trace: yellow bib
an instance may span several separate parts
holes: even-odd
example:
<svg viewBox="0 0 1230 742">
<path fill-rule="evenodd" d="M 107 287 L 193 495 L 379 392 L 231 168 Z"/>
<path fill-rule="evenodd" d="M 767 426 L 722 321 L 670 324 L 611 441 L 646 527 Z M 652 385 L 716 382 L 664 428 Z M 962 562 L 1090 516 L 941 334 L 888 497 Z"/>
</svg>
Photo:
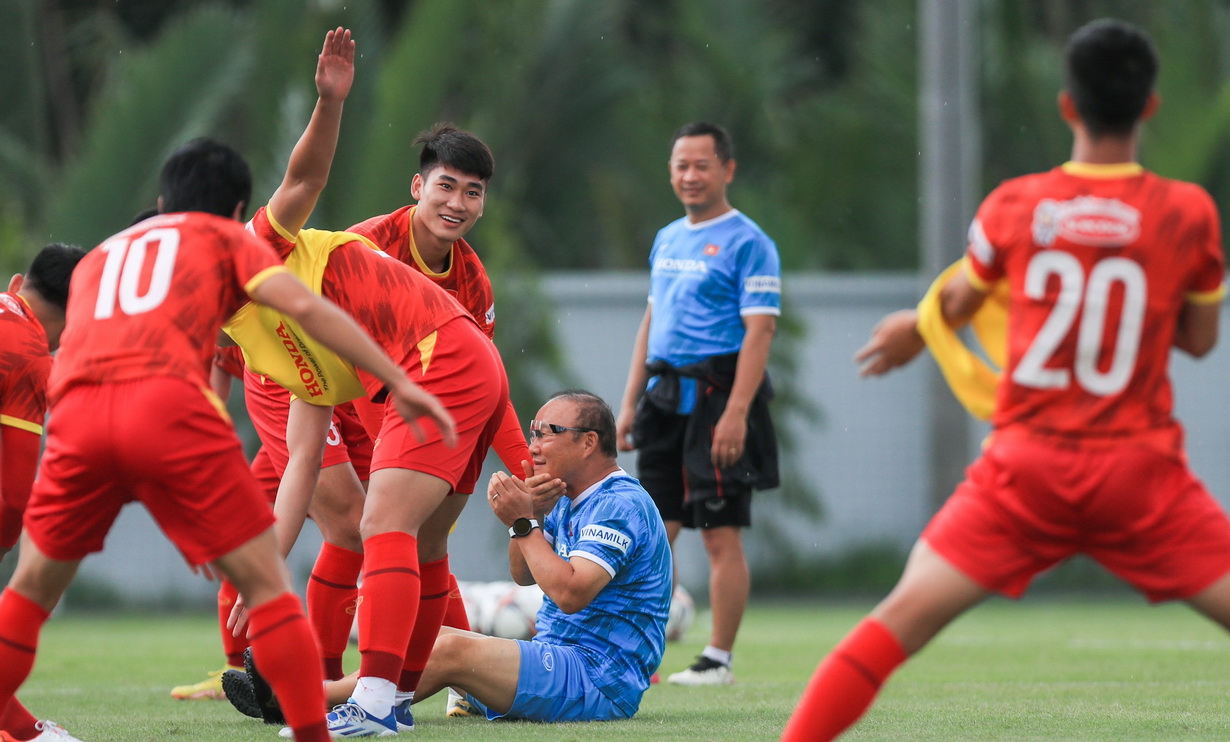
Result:
<svg viewBox="0 0 1230 742">
<path fill-rule="evenodd" d="M 939 366 L 946 381 L 956 397 L 975 418 L 988 420 L 995 410 L 997 388 L 1006 359 L 1006 342 L 1009 299 L 1007 281 L 1000 281 L 970 321 L 973 331 L 988 359 L 999 368 L 994 368 L 963 343 L 961 337 L 943 318 L 940 299 L 942 289 L 963 263 L 959 261 L 950 266 L 937 277 L 918 306 L 918 330 Z"/>
<path fill-rule="evenodd" d="M 323 406 L 340 404 L 364 396 L 365 391 L 353 365 L 309 336 L 296 322 L 270 308 L 251 302 L 244 306 L 228 320 L 223 329 L 242 349 L 245 362 L 252 371 L 270 378 L 303 401 Z M 296 243 L 284 266 L 319 296 L 324 272 L 330 253 L 339 246 L 357 240 L 375 250 L 379 249 L 365 237 L 351 233 L 304 229 L 296 235 Z"/>
</svg>

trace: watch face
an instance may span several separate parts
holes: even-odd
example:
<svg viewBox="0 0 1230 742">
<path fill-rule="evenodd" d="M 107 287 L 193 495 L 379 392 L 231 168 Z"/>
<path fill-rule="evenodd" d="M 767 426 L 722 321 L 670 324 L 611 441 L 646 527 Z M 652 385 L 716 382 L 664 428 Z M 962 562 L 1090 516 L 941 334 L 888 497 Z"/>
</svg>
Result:
<svg viewBox="0 0 1230 742">
<path fill-rule="evenodd" d="M 512 525 L 512 528 L 515 535 L 519 537 L 528 535 L 532 531 L 534 526 L 531 520 L 526 518 L 517 518 Z"/>
</svg>

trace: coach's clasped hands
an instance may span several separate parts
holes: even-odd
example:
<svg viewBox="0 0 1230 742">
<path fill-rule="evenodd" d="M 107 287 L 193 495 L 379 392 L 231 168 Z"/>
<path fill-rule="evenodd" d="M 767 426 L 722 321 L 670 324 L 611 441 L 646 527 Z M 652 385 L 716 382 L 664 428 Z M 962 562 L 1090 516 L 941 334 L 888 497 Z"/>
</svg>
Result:
<svg viewBox="0 0 1230 742">
<path fill-rule="evenodd" d="M 554 507 L 558 499 L 566 493 L 566 486 L 563 481 L 546 472 L 534 475 L 531 462 L 523 462 L 524 480 L 507 473 L 498 471 L 491 476 L 488 486 L 488 500 L 493 512 L 504 525 L 509 526 L 519 517 L 541 519 Z"/>
</svg>

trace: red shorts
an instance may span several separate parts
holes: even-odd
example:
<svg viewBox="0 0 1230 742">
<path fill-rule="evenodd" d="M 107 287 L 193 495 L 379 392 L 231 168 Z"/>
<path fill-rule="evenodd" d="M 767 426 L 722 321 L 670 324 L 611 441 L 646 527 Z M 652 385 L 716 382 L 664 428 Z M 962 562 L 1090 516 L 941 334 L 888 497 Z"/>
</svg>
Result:
<svg viewBox="0 0 1230 742">
<path fill-rule="evenodd" d="M 273 381 L 245 369 L 244 380 L 245 401 L 249 416 L 278 477 L 284 473 L 289 457 L 286 441 L 286 429 L 291 393 Z M 334 407 L 334 415 L 326 439 L 321 468 L 347 463 L 352 464 L 360 480 L 366 480 L 369 474 L 371 458 L 371 440 L 350 404 Z"/>
<path fill-rule="evenodd" d="M 427 351 L 415 350 L 402 365 L 410 379 L 440 399 L 455 420 L 458 443 L 453 449 L 444 445 L 437 426 L 425 420 L 419 420 L 426 440 L 419 442 L 411 429 L 394 410 L 391 401 L 386 402 L 384 419 L 373 452 L 371 471 L 387 468 L 401 468 L 430 474 L 446 481 L 456 493 L 473 494 L 488 450 L 499 428 L 507 405 L 508 383 L 503 365 L 495 346 L 474 323 L 465 318 L 458 318 L 437 329 L 434 345 Z"/>
<path fill-rule="evenodd" d="M 987 451 L 967 469 L 966 479 L 925 529 L 922 538 L 945 559 L 988 590 L 1019 598 L 1035 575 L 1076 554 L 1086 554 L 1154 601 L 1190 598 L 1230 571 L 1230 519 L 1180 457 L 1144 444 L 1129 443 L 1105 448 L 1083 449 L 1063 447 L 1024 435 L 996 436 Z"/>
<path fill-rule="evenodd" d="M 40 473 L 31 496 L 24 523 L 26 532 L 46 555 L 56 560 L 75 561 L 103 548 L 105 538 L 123 504 L 135 500 L 143 503 L 161 529 L 193 565 L 210 562 L 241 546 L 274 525 L 273 513 L 250 469 L 232 425 L 206 393 L 185 380 L 172 377 L 153 377 L 144 379 L 70 388 L 54 407 Z"/>
</svg>

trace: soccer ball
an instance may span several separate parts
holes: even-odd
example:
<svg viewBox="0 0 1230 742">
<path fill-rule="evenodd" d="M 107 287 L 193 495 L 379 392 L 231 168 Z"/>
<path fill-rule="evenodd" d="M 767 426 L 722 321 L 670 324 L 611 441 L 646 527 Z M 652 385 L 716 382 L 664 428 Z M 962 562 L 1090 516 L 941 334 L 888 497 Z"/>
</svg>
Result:
<svg viewBox="0 0 1230 742">
<path fill-rule="evenodd" d="M 460 582 L 459 585 L 470 622 L 473 631 L 495 637 L 528 640 L 536 633 L 535 622 L 544 597 L 541 588 L 535 585 L 520 586 L 510 581 L 490 582 Z"/>
<path fill-rule="evenodd" d="M 538 612 L 543 602 L 543 592 L 537 585 L 522 586 L 507 582 L 507 587 L 501 592 L 494 593 L 494 602 L 490 607 L 487 630 L 483 632 L 493 636 L 509 639 L 530 640 L 536 633 L 535 624 Z"/>
<path fill-rule="evenodd" d="M 680 641 L 694 621 L 696 611 L 694 602 L 690 594 L 682 584 L 677 584 L 673 593 L 666 626 L 666 641 Z"/>
</svg>

